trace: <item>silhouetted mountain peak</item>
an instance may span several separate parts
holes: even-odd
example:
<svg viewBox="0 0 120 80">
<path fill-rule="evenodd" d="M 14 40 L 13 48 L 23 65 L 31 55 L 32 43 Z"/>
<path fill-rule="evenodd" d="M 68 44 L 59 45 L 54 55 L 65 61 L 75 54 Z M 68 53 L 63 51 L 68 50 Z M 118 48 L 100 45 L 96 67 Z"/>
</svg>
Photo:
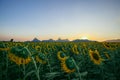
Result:
<svg viewBox="0 0 120 80">
<path fill-rule="evenodd" d="M 35 38 L 31 41 L 34 42 L 40 42 L 40 40 L 36 38 Z"/>
</svg>

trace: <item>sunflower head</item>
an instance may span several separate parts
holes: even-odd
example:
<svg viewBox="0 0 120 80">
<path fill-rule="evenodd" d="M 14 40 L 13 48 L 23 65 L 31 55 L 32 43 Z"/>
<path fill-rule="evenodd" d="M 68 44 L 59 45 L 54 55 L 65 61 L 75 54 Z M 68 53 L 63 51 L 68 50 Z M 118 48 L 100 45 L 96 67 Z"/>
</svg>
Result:
<svg viewBox="0 0 120 80">
<path fill-rule="evenodd" d="M 19 65 L 24 64 L 28 64 L 31 60 L 31 59 L 27 50 L 25 50 L 27 49 L 21 46 L 16 46 L 18 47 L 13 47 L 8 53 L 8 55 L 9 59 Z"/>
<path fill-rule="evenodd" d="M 40 55 L 36 56 L 36 61 L 42 64 L 46 64 L 46 58 L 44 54 L 40 53 L 38 54 Z"/>
<path fill-rule="evenodd" d="M 75 72 L 76 68 L 75 70 L 75 66 L 71 58 L 67 58 L 66 60 L 61 62 L 61 67 L 63 71 L 67 73 L 71 73 Z"/>
<path fill-rule="evenodd" d="M 67 57 L 64 52 L 60 51 L 57 53 L 58 60 L 59 59 L 61 61 L 68 59 L 67 58 Z"/>
<path fill-rule="evenodd" d="M 79 52 L 77 48 L 77 45 L 74 45 L 72 48 L 72 53 L 73 53 L 77 55 L 79 54 Z"/>
<path fill-rule="evenodd" d="M 112 49 L 110 44 L 106 42 L 104 43 L 103 44 L 106 49 Z"/>
<path fill-rule="evenodd" d="M 27 49 L 21 46 L 16 46 L 18 47 L 13 47 L 10 51 L 10 53 L 12 53 L 19 57 L 26 58 L 29 56 L 29 52 L 26 50 Z"/>
<path fill-rule="evenodd" d="M 89 50 L 90 59 L 96 64 L 98 65 L 101 64 L 102 60 L 103 60 L 100 55 L 98 51 L 96 49 L 95 51 Z"/>
<path fill-rule="evenodd" d="M 19 57 L 12 53 L 9 53 L 8 56 L 9 59 L 14 62 L 18 65 L 24 64 L 28 64 L 31 60 L 31 58 L 29 57 L 25 58 Z"/>
<path fill-rule="evenodd" d="M 35 48 L 38 52 L 39 51 L 41 50 L 40 46 L 35 46 Z"/>
</svg>

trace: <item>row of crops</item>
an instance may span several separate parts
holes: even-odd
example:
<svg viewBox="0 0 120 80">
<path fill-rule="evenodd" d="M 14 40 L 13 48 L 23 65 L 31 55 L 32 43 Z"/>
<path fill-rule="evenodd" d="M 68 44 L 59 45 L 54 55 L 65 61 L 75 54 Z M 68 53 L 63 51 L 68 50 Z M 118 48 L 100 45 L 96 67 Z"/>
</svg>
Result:
<svg viewBox="0 0 120 80">
<path fill-rule="evenodd" d="M 0 80 L 119 80 L 120 72 L 120 43 L 116 43 L 98 42 L 51 42 L 35 42 L 37 43 L 29 42 L 0 42 Z"/>
</svg>

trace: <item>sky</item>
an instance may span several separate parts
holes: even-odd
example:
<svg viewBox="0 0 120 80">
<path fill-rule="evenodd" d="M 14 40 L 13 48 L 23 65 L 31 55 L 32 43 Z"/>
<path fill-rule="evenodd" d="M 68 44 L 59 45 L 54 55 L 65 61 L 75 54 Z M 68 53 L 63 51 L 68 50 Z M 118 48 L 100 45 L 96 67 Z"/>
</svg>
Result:
<svg viewBox="0 0 120 80">
<path fill-rule="evenodd" d="M 73 40 L 76 39 L 81 39 L 81 37 L 86 37 L 91 40 L 104 41 L 104 40 L 115 39 L 120 39 L 120 0 L 0 0 L 0 41 L 3 40 L 9 40 L 13 38 L 14 40 L 19 41 L 24 41 L 31 40 L 35 37 L 41 40 L 52 39 L 57 40 L 58 38 L 65 39 Z"/>
</svg>

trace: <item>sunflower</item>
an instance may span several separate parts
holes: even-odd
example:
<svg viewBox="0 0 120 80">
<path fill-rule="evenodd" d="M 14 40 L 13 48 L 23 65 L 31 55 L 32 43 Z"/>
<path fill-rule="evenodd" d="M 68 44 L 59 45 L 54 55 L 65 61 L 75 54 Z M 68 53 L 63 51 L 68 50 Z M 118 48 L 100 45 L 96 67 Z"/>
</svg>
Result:
<svg viewBox="0 0 120 80">
<path fill-rule="evenodd" d="M 37 56 L 36 57 L 36 61 L 42 64 L 46 64 L 47 63 L 46 60 L 45 55 L 41 53 Z"/>
<path fill-rule="evenodd" d="M 67 58 L 67 59 L 61 62 L 61 67 L 64 72 L 69 73 L 75 72 L 76 68 L 75 70 L 75 66 L 71 58 Z"/>
<path fill-rule="evenodd" d="M 9 59 L 14 62 L 18 65 L 24 64 L 28 64 L 31 60 L 31 58 L 30 57 L 24 58 L 14 55 L 16 54 L 10 53 L 9 52 L 8 57 Z"/>
<path fill-rule="evenodd" d="M 101 64 L 102 60 L 103 60 L 100 55 L 98 51 L 96 49 L 95 51 L 89 50 L 89 55 L 91 59 L 94 63 L 98 65 Z"/>
<path fill-rule="evenodd" d="M 67 59 L 68 57 L 65 55 L 66 54 L 61 51 L 60 50 L 57 54 L 58 59 L 61 61 L 63 61 Z"/>
<path fill-rule="evenodd" d="M 13 47 L 12 49 L 8 51 L 8 58 L 12 61 L 19 65 L 24 64 L 28 64 L 31 60 L 30 56 L 27 54 L 29 54 L 27 50 L 23 47 L 21 46 L 16 46 L 18 47 Z"/>
<path fill-rule="evenodd" d="M 106 42 L 102 44 L 104 45 L 104 47 L 109 50 L 114 50 L 115 48 L 110 45 L 110 44 Z"/>
<path fill-rule="evenodd" d="M 79 54 L 77 47 L 77 45 L 74 45 L 72 48 L 72 52 L 75 54 Z"/>
<path fill-rule="evenodd" d="M 38 51 L 42 50 L 41 49 L 41 47 L 39 46 L 35 46 L 35 49 Z"/>
</svg>

